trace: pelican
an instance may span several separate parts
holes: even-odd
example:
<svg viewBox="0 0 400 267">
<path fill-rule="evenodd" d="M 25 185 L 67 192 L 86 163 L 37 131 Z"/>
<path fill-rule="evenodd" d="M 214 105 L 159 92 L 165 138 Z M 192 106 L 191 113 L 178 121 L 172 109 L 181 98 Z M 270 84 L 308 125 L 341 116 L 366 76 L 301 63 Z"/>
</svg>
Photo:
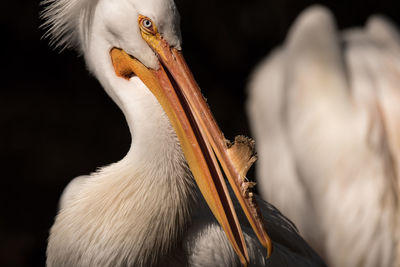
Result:
<svg viewBox="0 0 400 267">
<path fill-rule="evenodd" d="M 260 195 L 275 205 L 297 225 L 300 232 L 313 248 L 317 250 L 329 266 L 338 267 L 391 267 L 400 266 L 400 186 L 400 39 L 395 27 L 386 19 L 381 16 L 372 16 L 363 28 L 355 28 L 338 32 L 332 14 L 324 7 L 314 6 L 302 13 L 292 27 L 283 46 L 275 50 L 256 69 L 249 81 L 247 109 L 253 132 L 258 145 L 259 164 L 256 169 Z"/>
<path fill-rule="evenodd" d="M 131 149 L 123 159 L 88 176 L 82 176 L 73 180 L 64 191 L 60 201 L 60 208 L 50 232 L 47 250 L 47 266 L 248 266 L 324 266 L 319 257 L 298 234 L 296 228 L 273 207 L 265 203 L 258 206 L 256 197 L 251 190 L 253 184 L 244 177 L 255 159 L 252 140 L 239 135 L 233 144 L 224 139 L 182 55 L 178 12 L 172 0 L 45 0 L 43 16 L 48 31 L 46 35 L 54 46 L 62 48 L 75 48 L 83 55 L 89 69 L 98 79 L 109 95 L 123 111 L 132 135 Z M 238 200 L 232 202 L 220 165 L 231 185 L 231 190 Z M 234 207 L 239 205 L 242 209 L 237 215 Z"/>
</svg>

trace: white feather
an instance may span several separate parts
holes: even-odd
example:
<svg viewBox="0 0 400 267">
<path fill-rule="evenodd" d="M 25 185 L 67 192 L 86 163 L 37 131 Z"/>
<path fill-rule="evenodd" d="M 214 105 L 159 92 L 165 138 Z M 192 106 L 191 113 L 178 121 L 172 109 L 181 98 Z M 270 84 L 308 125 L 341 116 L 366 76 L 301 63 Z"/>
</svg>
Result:
<svg viewBox="0 0 400 267">
<path fill-rule="evenodd" d="M 331 13 L 323 7 L 316 6 L 306 10 L 294 24 L 283 47 L 275 52 L 257 68 L 249 87 L 249 99 L 247 106 L 258 147 L 259 160 L 257 174 L 261 193 L 265 199 L 276 205 L 298 225 L 300 231 L 316 250 L 325 256 L 329 266 L 395 267 L 400 265 L 399 197 L 400 131 L 400 66 L 399 39 L 395 29 L 385 19 L 377 17 L 370 20 L 366 29 L 354 29 L 343 34 L 338 33 Z"/>
<path fill-rule="evenodd" d="M 41 14 L 41 18 L 46 21 L 41 27 L 48 29 L 44 37 L 51 39 L 50 44 L 62 49 L 74 47 L 75 48 L 81 49 L 80 45 L 84 45 L 87 41 L 88 33 L 90 30 L 93 14 L 96 5 L 99 0 L 46 0 L 40 3 L 46 7 Z"/>
</svg>

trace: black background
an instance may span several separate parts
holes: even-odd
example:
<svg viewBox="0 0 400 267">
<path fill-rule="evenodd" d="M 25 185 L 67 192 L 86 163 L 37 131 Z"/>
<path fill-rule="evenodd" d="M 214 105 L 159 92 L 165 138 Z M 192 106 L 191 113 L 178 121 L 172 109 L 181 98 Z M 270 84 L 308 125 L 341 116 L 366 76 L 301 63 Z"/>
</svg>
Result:
<svg viewBox="0 0 400 267">
<path fill-rule="evenodd" d="M 18 1 L 2 1 L 0 9 L 1 48 L 0 141 L 0 266 L 44 266 L 46 240 L 56 212 L 57 201 L 64 187 L 74 177 L 92 172 L 98 167 L 117 161 L 122 158 L 129 148 L 130 138 L 122 113 L 103 91 L 97 81 L 87 73 L 83 60 L 72 51 L 66 51 L 61 54 L 48 48 L 47 40 L 40 40 L 44 32 L 37 27 L 41 24 L 38 15 L 40 9 L 38 0 L 22 0 Z M 371 14 L 384 13 L 399 25 L 399 5 L 396 0 L 364 1 L 246 0 L 176 0 L 181 14 L 185 56 L 208 101 L 210 106 L 227 137 L 231 138 L 238 134 L 250 135 L 243 107 L 246 96 L 244 88 L 249 74 L 253 66 L 274 47 L 282 42 L 289 27 L 300 11 L 311 4 L 318 2 L 330 7 L 338 20 L 339 28 L 362 25 Z"/>
</svg>

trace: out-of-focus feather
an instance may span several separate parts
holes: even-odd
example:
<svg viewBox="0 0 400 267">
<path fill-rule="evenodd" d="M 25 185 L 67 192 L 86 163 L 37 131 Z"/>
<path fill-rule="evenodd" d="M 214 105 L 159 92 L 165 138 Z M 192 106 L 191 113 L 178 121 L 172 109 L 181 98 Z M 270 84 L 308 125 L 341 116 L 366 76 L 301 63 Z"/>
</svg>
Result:
<svg viewBox="0 0 400 267">
<path fill-rule="evenodd" d="M 257 173 L 260 193 L 296 223 L 304 237 L 320 252 L 325 256 L 329 266 L 396 266 L 400 265 L 399 250 L 399 223 L 400 113 L 400 39 L 395 27 L 383 17 L 375 16 L 368 21 L 366 28 L 352 29 L 342 33 L 337 32 L 333 17 L 327 9 L 315 5 L 300 15 L 291 30 L 285 43 L 257 68 L 249 85 L 249 100 L 247 106 L 255 136 L 259 158 Z"/>
</svg>

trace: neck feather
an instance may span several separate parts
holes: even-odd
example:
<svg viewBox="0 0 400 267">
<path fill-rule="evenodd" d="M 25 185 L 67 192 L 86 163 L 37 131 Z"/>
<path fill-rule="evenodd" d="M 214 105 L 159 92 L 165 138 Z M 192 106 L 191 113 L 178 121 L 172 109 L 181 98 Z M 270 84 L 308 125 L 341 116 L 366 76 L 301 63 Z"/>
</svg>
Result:
<svg viewBox="0 0 400 267">
<path fill-rule="evenodd" d="M 116 78 L 109 59 L 97 63 L 104 71 L 102 75 L 95 71 L 100 81 L 125 114 L 132 136 L 131 148 L 125 158 L 119 162 L 111 165 L 90 176 L 69 202 L 61 209 L 51 230 L 48 249 L 48 261 L 54 265 L 111 266 L 153 266 L 176 249 L 190 217 L 190 209 L 193 198 L 193 181 L 174 131 L 166 115 L 156 99 L 136 76 L 129 81 Z"/>
</svg>

